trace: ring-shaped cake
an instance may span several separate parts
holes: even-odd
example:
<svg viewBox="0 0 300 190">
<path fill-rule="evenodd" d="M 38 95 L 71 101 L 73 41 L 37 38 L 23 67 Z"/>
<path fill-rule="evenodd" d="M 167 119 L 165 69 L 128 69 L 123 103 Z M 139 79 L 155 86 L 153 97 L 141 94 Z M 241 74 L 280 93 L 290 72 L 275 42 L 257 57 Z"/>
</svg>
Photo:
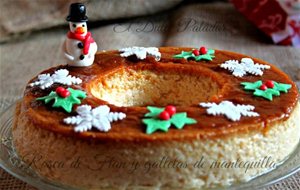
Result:
<svg viewBox="0 0 300 190">
<path fill-rule="evenodd" d="M 227 185 L 247 180 L 273 169 L 288 157 L 298 144 L 300 135 L 298 92 L 297 87 L 288 76 L 273 65 L 259 59 L 232 52 L 215 50 L 213 60 L 207 61 L 179 58 L 175 57 L 183 52 L 193 51 L 193 48 L 163 47 L 158 49 L 161 54 L 160 61 L 150 56 L 140 60 L 136 56 L 122 57 L 119 51 L 104 51 L 96 53 L 94 64 L 87 67 L 73 67 L 66 65 L 57 66 L 44 71 L 40 74 L 54 73 L 62 69 L 68 70 L 70 75 L 82 79 L 80 84 L 63 85 L 55 83 L 48 88 L 42 89 L 31 84 L 38 79 L 33 77 L 26 88 L 22 101 L 18 104 L 13 132 L 14 144 L 19 155 L 41 175 L 61 183 L 86 189 L 149 188 L 171 189 L 208 188 Z M 95 128 L 78 132 L 70 120 L 66 124 L 66 118 L 76 115 L 76 109 L 81 105 L 87 105 L 91 108 L 107 105 L 111 112 L 122 113 L 123 117 L 111 119 L 111 129 L 101 132 Z M 51 101 L 45 102 L 37 100 L 62 86 L 86 92 L 86 97 L 81 100 L 80 105 L 74 105 L 70 113 L 65 112 L 62 108 L 51 107 Z M 190 122 L 177 125 L 178 120 L 171 126 L 163 127 L 147 122 L 147 113 L 169 105 L 176 106 L 176 113 L 183 113 L 182 118 Z M 244 58 L 250 59 L 266 68 L 261 75 L 246 74 L 241 77 L 237 77 L 220 65 L 229 60 L 240 60 Z M 258 81 L 274 81 L 281 88 L 287 87 L 285 93 L 271 94 L 272 101 L 261 96 L 254 96 L 247 86 L 258 84 Z M 252 114 L 241 111 L 240 118 L 230 118 L 222 114 L 235 106 L 251 105 Z M 238 167 L 212 167 L 213 161 L 225 161 L 237 164 L 239 160 L 245 164 Z M 230 103 L 230 107 L 210 113 L 207 108 L 223 103 Z M 268 167 L 248 167 L 251 162 L 268 162 Z M 47 167 L 46 163 L 61 162 L 64 167 Z M 68 167 L 77 160 L 80 164 L 76 167 Z M 197 165 L 201 159 L 205 163 L 201 168 Z M 266 90 L 259 86 L 258 92 Z M 138 163 L 133 169 L 133 163 Z"/>
</svg>

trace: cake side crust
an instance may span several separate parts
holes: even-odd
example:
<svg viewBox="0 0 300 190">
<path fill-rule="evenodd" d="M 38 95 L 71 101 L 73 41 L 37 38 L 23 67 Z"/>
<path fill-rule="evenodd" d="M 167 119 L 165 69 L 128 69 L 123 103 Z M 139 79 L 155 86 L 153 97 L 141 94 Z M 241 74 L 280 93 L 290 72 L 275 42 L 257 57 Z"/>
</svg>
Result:
<svg viewBox="0 0 300 190">
<path fill-rule="evenodd" d="M 106 142 L 90 141 L 64 136 L 36 126 L 30 121 L 22 111 L 17 116 L 17 122 L 13 129 L 14 145 L 20 157 L 42 175 L 53 180 L 73 186 L 85 188 L 123 188 L 124 186 L 129 188 L 136 187 L 155 187 L 163 189 L 174 188 L 186 188 L 213 187 L 219 185 L 228 185 L 233 182 L 246 181 L 271 169 L 269 168 L 249 168 L 246 173 L 244 168 L 209 168 L 209 164 L 203 168 L 195 168 L 190 164 L 185 168 L 165 168 L 167 167 L 160 168 L 154 165 L 150 168 L 151 163 L 161 160 L 166 157 L 172 160 L 176 159 L 188 163 L 194 163 L 202 157 L 208 162 L 217 161 L 235 161 L 239 159 L 243 161 L 258 161 L 268 157 L 277 165 L 283 161 L 295 148 L 299 142 L 300 130 L 300 126 L 297 122 L 300 115 L 300 107 L 298 103 L 288 120 L 274 123 L 270 126 L 267 134 L 260 131 L 249 131 L 249 133 L 231 135 L 224 138 L 175 142 L 177 141 L 167 141 L 159 143 L 151 142 L 139 144 L 132 142 L 123 143 L 121 142 Z M 122 162 L 128 167 L 120 168 L 107 166 L 112 158 L 117 162 Z M 133 171 L 130 166 L 133 160 L 140 163 L 140 167 Z M 76 169 L 69 166 L 79 157 L 80 163 Z M 64 163 L 62 167 L 51 165 L 54 161 Z"/>
</svg>

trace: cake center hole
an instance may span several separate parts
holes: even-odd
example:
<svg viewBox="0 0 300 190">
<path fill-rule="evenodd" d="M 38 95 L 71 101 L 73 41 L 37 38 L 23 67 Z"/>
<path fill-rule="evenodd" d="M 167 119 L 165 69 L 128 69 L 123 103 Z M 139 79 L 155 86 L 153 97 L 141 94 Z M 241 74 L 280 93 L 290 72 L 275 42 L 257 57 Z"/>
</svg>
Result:
<svg viewBox="0 0 300 190">
<path fill-rule="evenodd" d="M 121 69 L 113 73 L 100 78 L 91 83 L 90 89 L 93 96 L 108 102 L 117 106 L 146 106 L 148 105 L 165 106 L 169 104 L 179 106 L 188 106 L 198 104 L 201 102 L 205 102 L 210 100 L 210 98 L 218 93 L 220 89 L 220 85 L 214 80 L 210 73 L 190 73 L 174 71 L 161 72 L 146 70 Z"/>
</svg>

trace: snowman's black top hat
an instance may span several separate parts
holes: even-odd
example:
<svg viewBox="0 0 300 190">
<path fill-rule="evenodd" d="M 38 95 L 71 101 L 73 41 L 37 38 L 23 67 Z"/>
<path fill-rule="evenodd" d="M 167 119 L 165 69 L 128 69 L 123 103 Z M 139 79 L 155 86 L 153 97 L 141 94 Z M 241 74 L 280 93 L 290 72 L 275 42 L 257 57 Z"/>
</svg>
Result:
<svg viewBox="0 0 300 190">
<path fill-rule="evenodd" d="M 86 9 L 84 5 L 85 4 L 79 3 L 73 3 L 70 5 L 69 14 L 66 19 L 67 21 L 76 22 L 84 22 L 88 21 L 88 17 L 86 15 Z"/>
</svg>

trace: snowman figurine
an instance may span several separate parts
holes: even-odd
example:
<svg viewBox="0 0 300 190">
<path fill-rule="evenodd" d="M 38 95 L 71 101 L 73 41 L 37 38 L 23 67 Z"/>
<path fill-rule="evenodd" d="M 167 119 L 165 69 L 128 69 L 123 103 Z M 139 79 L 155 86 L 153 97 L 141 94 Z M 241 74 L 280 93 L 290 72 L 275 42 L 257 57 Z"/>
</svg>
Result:
<svg viewBox="0 0 300 190">
<path fill-rule="evenodd" d="M 92 65 L 94 61 L 95 54 L 97 50 L 97 45 L 91 36 L 91 33 L 87 31 L 87 24 L 88 18 L 86 15 L 86 10 L 85 6 L 81 3 L 74 3 L 70 5 L 69 17 L 68 15 L 66 19 L 69 23 L 70 30 L 67 35 L 66 39 L 63 46 L 64 55 L 67 60 L 67 63 L 71 66 L 83 67 Z"/>
</svg>

